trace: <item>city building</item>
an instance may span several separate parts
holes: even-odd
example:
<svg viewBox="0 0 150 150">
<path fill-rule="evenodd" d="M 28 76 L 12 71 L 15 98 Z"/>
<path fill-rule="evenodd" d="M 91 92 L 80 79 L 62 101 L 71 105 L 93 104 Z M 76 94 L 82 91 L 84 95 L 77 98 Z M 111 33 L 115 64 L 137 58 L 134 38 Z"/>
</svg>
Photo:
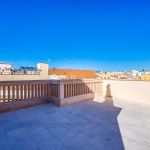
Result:
<svg viewBox="0 0 150 150">
<path fill-rule="evenodd" d="M 0 73 L 1 75 L 5 74 L 3 75 L 11 74 L 13 69 L 13 68 L 12 64 L 3 62 L 0 62 Z"/>
<path fill-rule="evenodd" d="M 100 79 L 111 79 L 111 74 L 105 73 L 97 73 L 97 78 Z"/>
<path fill-rule="evenodd" d="M 41 71 L 41 70 L 36 67 L 22 67 L 24 66 L 21 67 L 18 69 L 13 70 L 13 74 L 18 74 L 31 75 L 39 75 Z"/>
<path fill-rule="evenodd" d="M 147 75 L 142 75 L 141 78 L 141 80 L 150 80 L 150 74 L 145 74 Z"/>
<path fill-rule="evenodd" d="M 130 80 L 140 80 L 141 74 L 139 71 L 135 70 L 127 70 L 129 71 L 125 71 L 124 74 L 125 76 L 126 74 L 127 79 Z"/>
<path fill-rule="evenodd" d="M 8 64 L 4 65 L 1 63 L 1 68 L 4 68 L 4 70 L 2 69 L 3 72 L 1 72 L 0 77 L 0 81 L 8 81 L 25 80 L 48 80 L 49 76 L 48 78 L 48 68 L 49 68 L 47 63 L 39 63 L 38 62 L 37 67 L 20 67 L 20 69 L 13 69 L 11 65 Z M 6 73 L 5 74 L 5 75 L 2 74 Z"/>
<path fill-rule="evenodd" d="M 49 77 L 51 79 L 75 79 L 90 78 L 96 78 L 96 71 L 92 70 L 80 70 L 64 69 L 60 69 L 52 68 L 54 69 L 49 69 L 49 73 L 48 71 Z"/>
<path fill-rule="evenodd" d="M 123 74 L 123 72 L 97 72 L 97 74 L 96 74 L 98 79 L 106 80 L 107 78 L 107 80 L 110 79 L 115 80 L 120 79 L 124 79 L 125 78 Z"/>
</svg>

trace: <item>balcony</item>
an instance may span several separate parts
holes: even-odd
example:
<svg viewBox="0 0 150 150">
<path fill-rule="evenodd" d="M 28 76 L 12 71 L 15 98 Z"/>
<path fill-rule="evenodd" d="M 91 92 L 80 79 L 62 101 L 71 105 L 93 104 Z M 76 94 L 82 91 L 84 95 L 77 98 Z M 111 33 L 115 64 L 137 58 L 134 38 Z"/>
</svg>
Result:
<svg viewBox="0 0 150 150">
<path fill-rule="evenodd" d="M 0 82 L 0 95 L 1 101 L 0 108 L 1 112 L 8 111 L 0 114 L 0 149 L 7 150 L 21 150 L 19 149 L 28 150 L 80 150 L 84 149 L 89 150 L 97 150 L 101 149 L 103 150 L 114 149 L 120 150 L 129 149 L 150 150 L 150 106 L 146 103 L 139 103 L 140 99 L 138 91 L 143 89 L 145 94 L 149 95 L 144 87 L 148 88 L 150 83 L 141 82 L 135 83 L 137 82 L 113 81 L 107 81 L 91 80 L 64 80 L 62 81 L 28 81 L 6 82 Z M 148 98 L 143 96 L 141 91 L 143 102 Z M 136 101 L 132 100 L 137 97 L 139 97 Z M 62 106 L 67 105 L 64 107 L 58 107 L 57 105 Z M 104 97 L 105 94 L 110 97 Z M 125 98 L 122 99 L 123 94 Z M 132 92 L 135 96 L 134 98 Z M 69 105 L 73 103 L 76 104 Z"/>
<path fill-rule="evenodd" d="M 77 79 L 73 80 L 56 80 L 58 81 L 48 80 L 28 81 L 10 81 L 0 82 L 0 112 L 2 112 L 12 110 L 19 108 L 31 106 L 38 104 L 40 104 L 46 102 L 53 102 L 58 105 L 60 106 L 67 105 L 72 103 L 79 102 L 85 100 L 92 99 L 97 96 L 101 96 L 102 94 L 102 81 L 94 79 L 86 79 L 84 80 Z"/>
</svg>

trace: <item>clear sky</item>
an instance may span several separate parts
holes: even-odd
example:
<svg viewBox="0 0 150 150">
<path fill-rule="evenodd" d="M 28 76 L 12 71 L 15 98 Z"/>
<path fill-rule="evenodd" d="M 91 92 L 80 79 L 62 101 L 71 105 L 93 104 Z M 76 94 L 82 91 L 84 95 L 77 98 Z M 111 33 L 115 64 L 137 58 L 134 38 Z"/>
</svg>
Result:
<svg viewBox="0 0 150 150">
<path fill-rule="evenodd" d="M 16 67 L 21 65 L 32 66 L 39 62 L 47 62 L 49 58 L 51 61 L 51 67 L 62 68 L 70 68 L 71 65 L 73 69 L 81 69 L 112 70 L 137 69 L 150 68 L 150 1 L 140 0 L 96 0 L 52 0 L 9 0 L 0 0 L 0 61 L 4 61 L 14 63 Z"/>
</svg>

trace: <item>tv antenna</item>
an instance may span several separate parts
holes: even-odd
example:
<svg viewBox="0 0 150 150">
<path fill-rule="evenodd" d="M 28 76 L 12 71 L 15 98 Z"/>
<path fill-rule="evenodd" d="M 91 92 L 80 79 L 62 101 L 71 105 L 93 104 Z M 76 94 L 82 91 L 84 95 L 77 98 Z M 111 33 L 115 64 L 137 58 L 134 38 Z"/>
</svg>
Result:
<svg viewBox="0 0 150 150">
<path fill-rule="evenodd" d="M 70 69 L 72 69 L 73 61 L 71 59 L 69 63 L 70 65 Z"/>
</svg>

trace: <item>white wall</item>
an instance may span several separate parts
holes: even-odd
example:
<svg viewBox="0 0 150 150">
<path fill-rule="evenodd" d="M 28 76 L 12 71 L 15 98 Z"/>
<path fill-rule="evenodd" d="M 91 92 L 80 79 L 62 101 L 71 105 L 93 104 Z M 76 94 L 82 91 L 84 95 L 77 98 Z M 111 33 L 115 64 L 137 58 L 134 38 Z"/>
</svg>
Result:
<svg viewBox="0 0 150 150">
<path fill-rule="evenodd" d="M 119 98 L 131 101 L 136 101 L 144 103 L 150 104 L 150 82 L 146 81 L 129 81 L 113 80 L 104 80 L 103 83 L 103 93 L 104 95 L 102 96 L 106 96 L 106 92 L 107 90 L 106 86 L 109 84 L 110 84 L 110 88 L 111 94 L 113 98 Z"/>
<path fill-rule="evenodd" d="M 4 63 L 0 63 L 0 74 L 11 74 L 12 65 L 10 64 Z"/>
</svg>

